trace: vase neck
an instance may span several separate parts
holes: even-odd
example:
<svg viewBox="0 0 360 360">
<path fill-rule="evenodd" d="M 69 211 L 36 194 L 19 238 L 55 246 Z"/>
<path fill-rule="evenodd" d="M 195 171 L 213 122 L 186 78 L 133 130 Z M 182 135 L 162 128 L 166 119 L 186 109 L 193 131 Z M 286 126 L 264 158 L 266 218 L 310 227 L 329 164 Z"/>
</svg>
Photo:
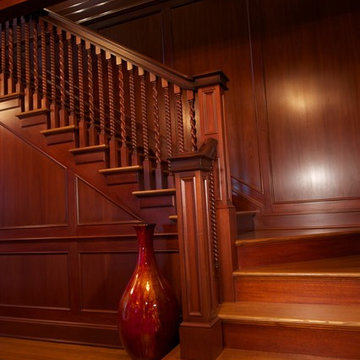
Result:
<svg viewBox="0 0 360 360">
<path fill-rule="evenodd" d="M 153 239 L 154 225 L 143 225 L 141 226 L 136 226 L 135 229 L 137 233 L 139 252 L 138 261 L 138 265 L 148 265 L 152 264 L 155 260 L 153 245 Z"/>
</svg>

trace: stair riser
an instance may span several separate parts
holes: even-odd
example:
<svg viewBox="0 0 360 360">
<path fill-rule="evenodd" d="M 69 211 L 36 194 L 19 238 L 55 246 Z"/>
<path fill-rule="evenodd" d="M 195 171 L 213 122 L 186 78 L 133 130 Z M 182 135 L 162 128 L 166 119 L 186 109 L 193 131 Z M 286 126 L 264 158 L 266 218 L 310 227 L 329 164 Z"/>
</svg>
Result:
<svg viewBox="0 0 360 360">
<path fill-rule="evenodd" d="M 344 234 L 340 237 L 318 237 L 306 239 L 306 238 L 291 240 L 267 241 L 254 243 L 248 242 L 237 246 L 238 263 L 239 269 L 254 266 L 258 266 L 300 261 L 313 260 L 325 258 L 359 254 L 360 252 L 360 240 L 358 234 L 350 234 L 346 236 Z"/>
<path fill-rule="evenodd" d="M 223 323 L 224 346 L 227 347 L 248 350 L 288 353 L 304 354 L 339 358 L 360 359 L 360 328 L 356 331 L 342 329 L 305 327 L 288 326 L 272 324 L 235 324 Z"/>
<path fill-rule="evenodd" d="M 360 304 L 360 278 L 345 278 L 294 276 L 239 276 L 235 278 L 236 298 L 237 301 L 277 302 L 282 303 L 288 302 L 293 303 L 299 303 L 338 304 Z"/>
<path fill-rule="evenodd" d="M 254 219 L 255 213 L 251 212 L 247 213 L 248 212 L 244 212 L 236 215 L 237 233 L 237 235 L 254 230 Z"/>
</svg>

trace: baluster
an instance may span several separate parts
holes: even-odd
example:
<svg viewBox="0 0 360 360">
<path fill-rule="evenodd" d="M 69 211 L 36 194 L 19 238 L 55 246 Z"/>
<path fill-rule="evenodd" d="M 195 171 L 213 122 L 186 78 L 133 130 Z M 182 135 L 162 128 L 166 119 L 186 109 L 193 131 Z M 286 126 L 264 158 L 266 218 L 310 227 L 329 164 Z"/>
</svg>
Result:
<svg viewBox="0 0 360 360">
<path fill-rule="evenodd" d="M 150 73 L 150 81 L 152 85 L 153 109 L 154 128 L 155 146 L 155 185 L 156 189 L 161 189 L 163 186 L 162 176 L 161 161 L 161 153 L 160 130 L 160 126 L 159 109 L 158 100 L 157 81 L 157 77 L 153 74 Z"/>
<path fill-rule="evenodd" d="M 92 48 L 90 43 L 86 42 L 85 47 L 87 51 L 88 69 L 88 89 L 89 111 L 90 122 L 89 131 L 89 145 L 98 145 L 98 135 L 96 127 L 95 118 L 94 95 L 93 72 L 93 65 Z"/>
<path fill-rule="evenodd" d="M 19 18 L 17 19 L 16 28 L 16 92 L 20 93 L 22 90 L 22 34 L 21 19 Z"/>
<path fill-rule="evenodd" d="M 59 57 L 58 55 L 59 61 L 59 65 L 60 87 L 60 126 L 66 126 L 67 124 L 67 114 L 65 106 L 66 102 L 66 89 L 65 66 L 65 53 L 64 48 L 63 33 L 62 29 L 58 28 L 57 29 L 58 41 Z"/>
<path fill-rule="evenodd" d="M 124 63 L 121 59 L 117 57 L 116 62 L 118 69 L 118 74 L 119 96 L 119 101 L 120 123 L 120 138 L 121 142 L 120 155 L 120 162 L 122 167 L 125 167 L 129 165 L 129 153 L 128 148 L 126 142 L 126 124 L 125 105 L 124 84 L 123 73 L 123 69 Z"/>
<path fill-rule="evenodd" d="M 196 126 L 195 116 L 194 97 L 194 91 L 192 90 L 187 90 L 187 99 L 189 106 L 190 128 L 191 126 L 191 150 L 193 151 L 197 151 L 197 145 Z"/>
<path fill-rule="evenodd" d="M 26 112 L 32 109 L 32 101 L 31 80 L 31 69 L 30 60 L 31 56 L 30 51 L 30 22 L 26 20 L 25 25 L 25 85 L 26 83 L 24 95 L 25 95 L 25 104 L 24 108 Z"/>
<path fill-rule="evenodd" d="M 84 75 L 83 60 L 84 62 L 83 55 L 83 47 L 81 38 L 76 37 L 76 43 L 78 47 L 78 75 L 79 97 L 79 117 L 80 115 L 79 122 L 79 147 L 86 147 L 88 144 L 88 136 L 87 125 L 85 117 L 85 112 L 84 89 Z"/>
<path fill-rule="evenodd" d="M 33 24 L 33 72 L 34 82 L 33 103 L 33 108 L 38 110 L 39 106 L 39 73 L 38 68 L 39 70 L 38 55 L 38 36 L 37 21 L 34 21 Z"/>
<path fill-rule="evenodd" d="M 68 116 L 69 125 L 75 125 L 76 121 L 75 120 L 75 99 L 74 84 L 74 80 L 73 51 L 73 46 L 72 37 L 71 33 L 67 32 L 66 33 L 67 46 L 68 54 L 68 72 L 69 94 L 69 118 Z"/>
<path fill-rule="evenodd" d="M 47 56 L 46 35 L 46 31 L 45 22 L 42 20 L 40 20 L 41 42 L 41 61 L 42 83 L 42 87 L 41 85 L 42 91 L 41 106 L 43 109 L 47 109 L 49 105 L 48 101 L 47 72 Z"/>
<path fill-rule="evenodd" d="M 13 64 L 14 57 L 13 36 L 13 22 L 11 23 L 7 22 L 8 26 L 8 55 L 9 67 L 8 82 L 7 86 L 8 90 L 9 93 L 13 93 L 15 91 L 14 86 L 14 62 Z"/>
<path fill-rule="evenodd" d="M 151 163 L 149 157 L 149 146 L 148 123 L 147 111 L 146 100 L 146 92 L 145 73 L 143 69 L 139 67 L 140 85 L 141 104 L 142 122 L 143 143 L 144 153 L 143 167 L 144 179 L 144 189 L 150 189 L 151 185 L 151 170 L 152 172 Z"/>
<path fill-rule="evenodd" d="M 109 113 L 109 132 L 110 136 L 109 143 L 109 167 L 118 167 L 119 163 L 118 148 L 118 141 L 116 131 L 115 113 L 114 96 L 114 81 L 113 62 L 113 58 L 109 52 L 106 52 L 105 55 L 107 61 L 108 77 L 108 91 Z"/>
<path fill-rule="evenodd" d="M 165 115 L 166 131 L 167 153 L 167 158 L 169 159 L 171 158 L 173 154 L 172 149 L 172 135 L 171 116 L 170 105 L 169 88 L 169 84 L 167 80 L 163 79 L 162 80 L 162 87 L 164 91 L 164 107 Z M 167 182 L 168 188 L 172 188 L 175 186 L 174 177 L 172 173 L 171 171 L 170 173 L 170 160 L 168 160 L 168 175 Z"/>
<path fill-rule="evenodd" d="M 0 96 L 2 96 L 6 94 L 6 30 L 5 25 L 3 22 L 1 25 L 1 67 L 0 88 Z"/>
<path fill-rule="evenodd" d="M 95 50 L 97 56 L 98 74 L 98 86 L 99 108 L 100 130 L 100 136 L 102 140 L 103 144 L 108 144 L 108 140 L 106 127 L 105 112 L 104 87 L 103 80 L 104 75 L 103 66 L 103 61 L 102 52 L 100 48 L 96 47 Z"/>
<path fill-rule="evenodd" d="M 185 151 L 184 140 L 184 134 L 183 119 L 182 98 L 182 89 L 176 85 L 174 85 L 174 91 L 176 99 L 176 111 L 177 121 L 178 147 L 178 151 L 181 153 Z"/>
<path fill-rule="evenodd" d="M 130 109 L 131 131 L 131 136 L 132 158 L 132 165 L 138 165 L 139 163 L 137 149 L 137 139 L 136 116 L 135 95 L 134 72 L 133 65 L 129 63 L 128 64 L 129 77 L 130 103 Z"/>
<path fill-rule="evenodd" d="M 50 74 L 51 92 L 50 101 L 51 99 L 50 114 L 50 128 L 54 128 L 59 127 L 59 116 L 57 100 L 56 91 L 56 74 L 55 41 L 54 26 L 48 23 L 49 36 L 50 52 Z"/>
</svg>

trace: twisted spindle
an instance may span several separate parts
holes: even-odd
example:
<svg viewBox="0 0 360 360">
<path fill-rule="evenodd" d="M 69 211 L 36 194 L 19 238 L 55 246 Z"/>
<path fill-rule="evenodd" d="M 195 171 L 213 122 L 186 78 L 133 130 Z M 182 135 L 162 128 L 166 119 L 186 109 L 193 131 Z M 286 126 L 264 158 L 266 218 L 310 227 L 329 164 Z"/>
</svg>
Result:
<svg viewBox="0 0 360 360">
<path fill-rule="evenodd" d="M 181 89 L 176 86 L 175 87 L 176 107 L 177 124 L 178 140 L 178 146 L 179 152 L 183 152 L 185 151 L 184 138 L 183 115 L 182 100 L 182 94 Z"/>
<path fill-rule="evenodd" d="M 130 108 L 131 130 L 131 134 L 132 156 L 132 161 L 133 165 L 137 165 L 138 161 L 137 160 L 137 139 L 136 118 L 135 96 L 134 71 L 134 70 L 132 66 L 131 66 L 129 74 L 129 79 L 130 101 Z"/>
<path fill-rule="evenodd" d="M 194 93 L 192 90 L 188 90 L 188 96 L 189 114 L 190 118 L 191 134 L 191 143 L 192 151 L 197 151 L 197 140 L 196 129 L 195 110 L 194 101 L 195 101 L 194 97 Z"/>
<path fill-rule="evenodd" d="M 0 95 L 4 95 L 6 92 L 6 34 L 5 27 L 4 23 L 2 24 L 1 25 L 1 72 L 0 94 Z"/>
<path fill-rule="evenodd" d="M 16 31 L 16 91 L 19 92 L 21 91 L 22 77 L 22 43 L 21 38 L 22 40 L 22 34 L 21 30 L 22 30 L 20 17 L 18 20 L 17 18 Z"/>
<path fill-rule="evenodd" d="M 109 112 L 110 122 L 109 126 L 110 130 L 110 136 L 115 136 L 116 132 L 115 119 L 115 115 L 114 94 L 114 86 L 113 75 L 114 77 L 113 70 L 113 66 L 112 57 L 110 57 L 107 62 L 108 78 L 108 92 Z"/>
<path fill-rule="evenodd" d="M 212 239 L 213 258 L 214 260 L 215 269 L 219 269 L 220 266 L 219 261 L 218 239 L 217 228 L 216 209 L 215 186 L 214 173 L 216 169 L 214 165 L 215 163 L 214 161 L 212 167 L 209 173 L 209 202 L 210 210 L 209 208 L 210 216 L 210 220 Z"/>
<path fill-rule="evenodd" d="M 41 42 L 41 60 L 42 82 L 42 107 L 46 108 L 47 106 L 47 99 L 48 95 L 47 90 L 47 56 L 46 35 L 46 31 L 45 22 L 42 20 L 40 20 Z"/>
<path fill-rule="evenodd" d="M 156 165 L 160 165 L 161 161 L 160 134 L 160 125 L 159 112 L 158 99 L 157 82 L 157 78 L 153 76 L 151 83 L 152 83 L 152 87 L 153 109 L 154 122 L 155 144 L 155 153 Z"/>
<path fill-rule="evenodd" d="M 98 73 L 98 90 L 99 104 L 100 126 L 100 131 L 102 135 L 104 143 L 107 143 L 106 129 L 105 118 L 105 102 L 104 95 L 103 74 L 103 64 L 102 53 L 101 50 L 97 57 Z"/>
<path fill-rule="evenodd" d="M 143 69 L 140 76 L 140 94 L 141 102 L 142 124 L 143 140 L 144 156 L 144 160 L 148 161 L 149 159 L 149 139 L 148 128 L 147 115 L 146 96 L 146 92 L 145 75 Z"/>
<path fill-rule="evenodd" d="M 93 62 L 92 55 L 91 46 L 90 46 L 87 53 L 88 76 L 88 91 L 89 109 L 90 123 L 90 127 L 89 129 L 90 135 L 89 139 L 90 145 L 97 145 L 97 133 L 95 121 L 94 95 L 93 69 Z"/>
<path fill-rule="evenodd" d="M 50 47 L 50 69 L 51 89 L 51 101 L 53 105 L 56 105 L 56 78 L 55 57 L 55 45 L 54 34 L 52 25 L 49 26 L 50 37 L 49 41 Z"/>
<path fill-rule="evenodd" d="M 14 61 L 13 63 L 14 56 L 13 37 L 13 24 L 7 22 L 8 26 L 8 57 L 9 65 L 8 84 L 8 92 L 10 93 L 14 92 L 13 91 L 14 67 Z"/>
<path fill-rule="evenodd" d="M 38 59 L 38 34 L 37 23 L 35 20 L 33 23 L 33 68 L 34 88 L 35 95 L 34 98 L 34 108 L 38 108 L 38 103 L 39 83 L 39 74 L 38 70 L 39 66 Z"/>
<path fill-rule="evenodd" d="M 120 58 L 116 60 L 121 62 L 118 65 L 118 75 L 119 97 L 119 101 L 120 123 L 120 133 L 121 147 L 120 151 L 121 157 L 121 166 L 127 166 L 129 162 L 128 155 L 128 150 L 126 142 L 126 135 L 125 100 L 124 83 L 123 74 L 123 63 Z"/>
<path fill-rule="evenodd" d="M 68 63 L 68 73 L 69 93 L 69 108 L 71 116 L 73 117 L 75 112 L 75 100 L 74 83 L 74 79 L 73 72 L 74 74 L 73 57 L 73 47 L 72 38 L 71 34 L 67 33 L 68 43 L 67 41 Z M 72 118 L 72 122 L 74 121 Z"/>
<path fill-rule="evenodd" d="M 170 103 L 169 88 L 169 84 L 167 80 L 162 79 L 162 85 L 164 93 L 164 110 L 165 114 L 166 134 L 167 155 L 168 161 L 167 160 L 169 173 L 168 178 L 168 186 L 169 188 L 174 186 L 174 180 L 173 176 L 170 171 L 170 166 L 171 162 L 170 160 L 173 154 L 172 147 L 172 135 L 171 116 Z"/>
</svg>

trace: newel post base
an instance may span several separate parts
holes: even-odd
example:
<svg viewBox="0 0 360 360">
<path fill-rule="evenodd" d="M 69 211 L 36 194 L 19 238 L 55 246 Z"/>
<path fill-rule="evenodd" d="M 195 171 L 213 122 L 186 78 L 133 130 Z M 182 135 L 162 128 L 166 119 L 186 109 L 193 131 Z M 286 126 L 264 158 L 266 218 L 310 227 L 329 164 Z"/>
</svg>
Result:
<svg viewBox="0 0 360 360">
<path fill-rule="evenodd" d="M 180 339 L 181 359 L 198 360 L 213 360 L 217 358 L 223 349 L 222 330 L 221 319 L 216 318 L 210 323 L 205 323 L 183 322 L 180 326 Z"/>
<path fill-rule="evenodd" d="M 216 254 L 214 247 L 214 236 L 210 217 L 211 205 L 210 178 L 216 156 L 216 149 L 217 141 L 213 139 L 208 139 L 198 152 L 188 153 L 183 153 L 171 159 L 171 171 L 175 174 L 176 196 L 178 222 L 180 270 L 182 297 L 183 322 L 180 327 L 180 339 L 181 359 L 188 360 L 215 360 L 222 349 L 222 332 L 221 321 L 217 318 L 218 296 L 218 289 L 216 265 Z"/>
</svg>

